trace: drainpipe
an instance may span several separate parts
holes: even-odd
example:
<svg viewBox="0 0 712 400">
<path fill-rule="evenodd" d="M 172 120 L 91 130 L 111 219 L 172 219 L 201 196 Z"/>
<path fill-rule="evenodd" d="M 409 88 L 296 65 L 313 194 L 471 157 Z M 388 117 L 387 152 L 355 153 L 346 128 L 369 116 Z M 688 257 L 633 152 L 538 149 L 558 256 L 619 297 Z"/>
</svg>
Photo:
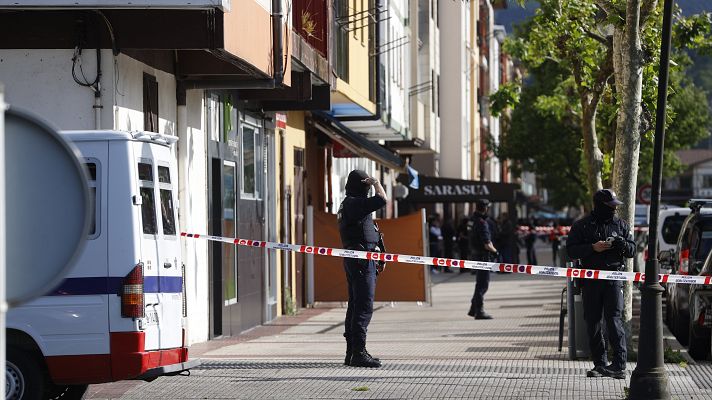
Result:
<svg viewBox="0 0 712 400">
<path fill-rule="evenodd" d="M 101 79 L 102 75 L 101 64 L 101 49 L 97 47 L 96 53 L 97 71 L 97 75 L 95 83 L 92 88 L 94 91 L 94 103 L 93 107 L 95 120 L 95 130 L 101 130 L 101 111 L 103 107 L 102 103 L 101 92 Z"/>
<path fill-rule="evenodd" d="M 284 56 L 282 29 L 283 22 L 282 7 L 282 0 L 272 0 L 272 28 L 273 50 L 273 78 L 275 86 L 279 87 L 283 84 L 284 70 L 284 64 L 283 60 Z"/>
<path fill-rule="evenodd" d="M 368 116 L 350 116 L 338 117 L 338 120 L 343 121 L 372 121 L 381 119 L 382 112 L 381 93 L 383 89 L 381 86 L 381 73 L 380 64 L 381 54 L 377 51 L 375 51 L 375 69 L 374 76 L 375 82 L 376 110 L 375 114 Z M 381 24 L 382 22 L 377 20 L 374 36 L 374 48 L 377 49 L 380 42 L 381 30 Z M 381 0 L 375 0 L 375 9 L 380 11 Z"/>
</svg>

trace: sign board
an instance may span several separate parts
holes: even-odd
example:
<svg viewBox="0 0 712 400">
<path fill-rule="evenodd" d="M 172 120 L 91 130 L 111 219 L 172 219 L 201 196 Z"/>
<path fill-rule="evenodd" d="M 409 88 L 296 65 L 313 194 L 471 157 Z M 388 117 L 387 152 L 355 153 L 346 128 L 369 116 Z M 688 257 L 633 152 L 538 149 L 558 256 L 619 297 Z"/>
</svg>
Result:
<svg viewBox="0 0 712 400">
<path fill-rule="evenodd" d="M 90 198 L 85 173 L 77 157 L 79 153 L 52 128 L 35 116 L 9 107 L 5 114 L 5 172 L 6 237 L 5 235 L 7 275 L 7 300 L 11 307 L 44 295 L 61 283 L 81 251 L 86 240 L 89 224 Z"/>
<path fill-rule="evenodd" d="M 475 181 L 445 178 L 431 177 L 419 175 L 419 189 L 410 189 L 406 200 L 410 202 L 420 203 L 427 202 L 474 202 L 479 199 L 486 199 L 493 202 L 513 202 L 515 199 L 515 191 L 520 187 L 514 184 L 484 181 Z"/>
<path fill-rule="evenodd" d="M 645 184 L 640 187 L 637 192 L 637 198 L 638 202 L 644 204 L 649 205 L 651 202 L 652 190 L 652 186 L 649 184 Z"/>
</svg>

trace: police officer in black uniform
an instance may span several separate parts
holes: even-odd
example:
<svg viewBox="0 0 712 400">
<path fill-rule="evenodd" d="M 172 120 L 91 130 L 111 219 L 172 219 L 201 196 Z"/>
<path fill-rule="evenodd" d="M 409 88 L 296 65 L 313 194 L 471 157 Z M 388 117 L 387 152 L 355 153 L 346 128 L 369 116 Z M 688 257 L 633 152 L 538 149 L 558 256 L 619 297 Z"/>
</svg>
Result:
<svg viewBox="0 0 712 400">
<path fill-rule="evenodd" d="M 624 269 L 624 258 L 633 258 L 636 246 L 627 223 L 615 216 L 616 207 L 622 204 L 611 189 L 601 189 L 594 194 L 594 208 L 590 214 L 574 223 L 569 233 L 566 246 L 570 259 L 580 259 L 583 268 L 613 271 Z M 595 367 L 587 372 L 588 377 L 607 376 L 624 380 L 627 357 L 626 339 L 622 320 L 623 304 L 623 282 L 617 281 L 583 279 L 583 296 L 584 316 L 587 326 L 590 349 Z M 602 316 L 605 320 L 609 342 L 613 351 L 613 362 L 609 366 L 607 362 L 606 346 L 602 331 Z"/>
<path fill-rule="evenodd" d="M 366 349 L 367 329 L 372 316 L 378 267 L 377 261 L 348 258 L 344 258 L 344 267 L 348 284 L 348 305 L 345 321 L 345 336 L 347 343 L 346 357 L 343 364 L 358 367 L 381 367 L 380 360 L 371 356 Z M 379 181 L 360 170 L 354 170 L 349 174 L 345 188 L 347 197 L 343 201 L 338 212 L 339 231 L 344 248 L 363 251 L 382 251 L 378 246 L 380 234 L 372 218 L 372 213 L 386 205 L 387 196 Z M 376 195 L 368 198 L 370 187 L 375 187 Z"/>
<path fill-rule="evenodd" d="M 496 232 L 496 223 L 487 214 L 489 207 L 489 201 L 485 199 L 481 199 L 476 202 L 476 207 L 471 220 L 470 228 L 472 259 L 474 261 L 480 261 L 491 262 L 496 260 L 497 251 L 493 244 L 493 232 Z M 471 302 L 471 306 L 468 315 L 477 319 L 492 319 L 492 316 L 485 312 L 483 308 L 484 296 L 488 289 L 490 280 L 490 271 L 480 270 L 476 270 L 476 283 L 474 292 Z"/>
</svg>

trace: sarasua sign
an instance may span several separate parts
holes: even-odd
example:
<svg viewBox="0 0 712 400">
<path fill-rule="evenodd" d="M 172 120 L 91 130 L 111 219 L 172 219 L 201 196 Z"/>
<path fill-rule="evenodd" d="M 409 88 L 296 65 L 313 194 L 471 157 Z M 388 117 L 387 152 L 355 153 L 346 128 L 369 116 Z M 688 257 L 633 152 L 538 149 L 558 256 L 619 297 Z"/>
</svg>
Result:
<svg viewBox="0 0 712 400">
<path fill-rule="evenodd" d="M 409 193 L 405 200 L 412 202 L 473 202 L 482 198 L 487 199 L 493 202 L 513 202 L 515 199 L 515 192 L 519 187 L 515 184 L 481 181 L 474 181 L 432 177 L 420 176 L 419 177 L 419 189 L 409 189 Z"/>
</svg>

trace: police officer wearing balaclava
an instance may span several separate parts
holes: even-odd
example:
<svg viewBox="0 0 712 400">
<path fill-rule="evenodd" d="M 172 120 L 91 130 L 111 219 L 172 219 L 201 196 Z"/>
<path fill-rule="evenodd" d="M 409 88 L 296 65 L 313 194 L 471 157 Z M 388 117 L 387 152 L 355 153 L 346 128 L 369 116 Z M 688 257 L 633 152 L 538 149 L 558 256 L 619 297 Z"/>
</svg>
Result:
<svg viewBox="0 0 712 400">
<path fill-rule="evenodd" d="M 344 265 L 348 286 L 348 306 L 345 320 L 346 356 L 344 364 L 356 367 L 381 367 L 380 360 L 371 356 L 366 349 L 367 329 L 373 313 L 373 305 L 378 267 L 376 261 L 350 258 L 344 258 Z M 378 251 L 377 247 L 380 236 L 371 214 L 386 205 L 387 197 L 384 189 L 378 180 L 359 170 L 354 170 L 349 174 L 346 185 L 346 197 L 341 204 L 338 213 L 339 230 L 343 246 L 347 249 L 365 251 Z M 376 195 L 368 198 L 370 187 L 375 187 Z"/>
<path fill-rule="evenodd" d="M 568 235 L 566 247 L 570 259 L 580 259 L 583 268 L 613 271 L 619 271 L 625 269 L 624 258 L 633 258 L 635 250 L 635 244 L 627 223 L 615 216 L 616 207 L 624 203 L 617 199 L 615 193 L 609 189 L 597 190 L 593 197 L 594 207 L 591 213 L 573 224 Z M 618 281 L 583 279 L 583 297 L 584 315 L 594 367 L 586 373 L 588 377 L 607 376 L 624 380 L 627 357 L 626 340 L 622 317 L 623 307 L 623 282 Z M 602 327 L 602 316 L 605 321 L 609 342 L 613 351 L 613 362 L 609 365 L 607 361 L 606 347 Z"/>
</svg>

